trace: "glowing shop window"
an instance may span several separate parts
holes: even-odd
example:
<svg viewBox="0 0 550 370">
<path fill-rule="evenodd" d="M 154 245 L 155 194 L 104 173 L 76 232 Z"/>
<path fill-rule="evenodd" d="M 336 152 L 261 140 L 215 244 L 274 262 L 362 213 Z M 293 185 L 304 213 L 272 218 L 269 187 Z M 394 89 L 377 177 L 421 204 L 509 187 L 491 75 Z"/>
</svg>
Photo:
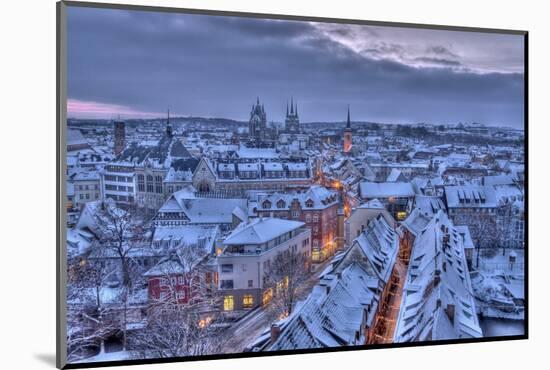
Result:
<svg viewBox="0 0 550 370">
<path fill-rule="evenodd" d="M 254 299 L 252 295 L 244 295 L 243 300 L 243 307 L 246 308 L 252 308 L 254 304 Z"/>
<path fill-rule="evenodd" d="M 403 220 L 407 217 L 407 213 L 404 211 L 401 211 L 397 212 L 397 218 L 399 221 Z"/>
<path fill-rule="evenodd" d="M 224 311 L 232 311 L 234 308 L 234 297 L 231 295 L 229 295 L 224 297 Z"/>
<path fill-rule="evenodd" d="M 320 253 L 319 250 L 312 250 L 312 260 L 315 261 L 319 261 L 320 257 Z"/>
</svg>

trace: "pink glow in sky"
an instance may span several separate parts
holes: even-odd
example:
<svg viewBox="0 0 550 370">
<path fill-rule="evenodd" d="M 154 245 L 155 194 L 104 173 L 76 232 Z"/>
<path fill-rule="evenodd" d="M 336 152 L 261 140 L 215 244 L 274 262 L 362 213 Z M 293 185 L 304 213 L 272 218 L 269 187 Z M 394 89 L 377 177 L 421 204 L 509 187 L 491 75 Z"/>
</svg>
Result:
<svg viewBox="0 0 550 370">
<path fill-rule="evenodd" d="M 74 99 L 68 99 L 67 104 L 67 109 L 68 117 L 73 118 L 113 119 L 119 116 L 124 119 L 133 118 L 151 118 L 162 117 L 167 113 L 147 112 L 139 111 L 127 106 L 89 101 L 85 101 Z"/>
</svg>

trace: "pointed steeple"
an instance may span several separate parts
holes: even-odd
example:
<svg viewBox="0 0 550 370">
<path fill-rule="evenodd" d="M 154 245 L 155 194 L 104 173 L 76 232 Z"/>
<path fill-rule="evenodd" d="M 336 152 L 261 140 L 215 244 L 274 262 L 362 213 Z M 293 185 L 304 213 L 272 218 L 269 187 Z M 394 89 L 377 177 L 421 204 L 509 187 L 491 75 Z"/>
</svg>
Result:
<svg viewBox="0 0 550 370">
<path fill-rule="evenodd" d="M 291 107 L 290 114 L 293 115 L 294 115 L 294 108 L 293 97 L 291 97 Z"/>
<path fill-rule="evenodd" d="M 171 138 L 173 135 L 172 128 L 170 122 L 170 111 L 171 110 L 167 109 L 167 121 L 166 132 L 167 136 Z"/>
<path fill-rule="evenodd" d="M 348 104 L 347 120 L 347 123 L 346 128 L 351 128 L 350 119 L 350 108 Z"/>
<path fill-rule="evenodd" d="M 286 111 L 286 117 L 290 116 L 289 115 L 289 107 L 288 102 L 287 100 Z"/>
<path fill-rule="evenodd" d="M 298 116 L 298 110 L 297 101 L 295 104 L 295 115 Z"/>
<path fill-rule="evenodd" d="M 258 95 L 257 97 L 257 105 L 259 105 L 260 104 L 259 97 Z"/>
</svg>

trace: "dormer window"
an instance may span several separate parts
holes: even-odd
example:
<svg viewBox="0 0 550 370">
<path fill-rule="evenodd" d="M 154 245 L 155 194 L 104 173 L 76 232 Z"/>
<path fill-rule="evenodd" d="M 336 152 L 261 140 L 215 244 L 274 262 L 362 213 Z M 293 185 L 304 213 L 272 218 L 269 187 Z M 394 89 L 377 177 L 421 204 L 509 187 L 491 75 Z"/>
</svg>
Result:
<svg viewBox="0 0 550 370">
<path fill-rule="evenodd" d="M 305 203 L 306 207 L 311 208 L 313 207 L 314 203 L 311 199 L 307 199 Z"/>
<path fill-rule="evenodd" d="M 284 208 L 286 207 L 286 203 L 285 201 L 281 199 L 281 201 L 280 199 L 277 203 L 277 207 L 280 208 Z"/>
<path fill-rule="evenodd" d="M 262 204 L 262 206 L 264 209 L 268 209 L 271 208 L 271 202 L 269 200 L 265 200 Z"/>
</svg>

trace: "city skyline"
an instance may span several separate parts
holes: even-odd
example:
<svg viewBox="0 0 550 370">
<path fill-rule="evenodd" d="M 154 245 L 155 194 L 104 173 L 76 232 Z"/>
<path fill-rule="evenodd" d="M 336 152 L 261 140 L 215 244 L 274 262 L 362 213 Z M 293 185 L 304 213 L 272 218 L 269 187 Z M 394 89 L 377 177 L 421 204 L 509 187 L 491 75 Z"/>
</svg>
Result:
<svg viewBox="0 0 550 370">
<path fill-rule="evenodd" d="M 170 107 L 174 115 L 228 118 L 246 122 L 250 106 L 258 95 L 266 107 L 268 121 L 283 121 L 286 103 L 292 96 L 299 101 L 301 122 L 344 121 L 346 107 L 350 103 L 354 120 L 387 123 L 417 123 L 448 124 L 467 122 L 522 128 L 524 124 L 523 87 L 523 36 L 512 35 L 291 21 L 180 14 L 164 14 L 140 11 L 70 8 L 68 20 L 68 115 L 75 118 L 113 118 L 119 114 L 124 118 L 163 118 L 166 107 Z"/>
</svg>

